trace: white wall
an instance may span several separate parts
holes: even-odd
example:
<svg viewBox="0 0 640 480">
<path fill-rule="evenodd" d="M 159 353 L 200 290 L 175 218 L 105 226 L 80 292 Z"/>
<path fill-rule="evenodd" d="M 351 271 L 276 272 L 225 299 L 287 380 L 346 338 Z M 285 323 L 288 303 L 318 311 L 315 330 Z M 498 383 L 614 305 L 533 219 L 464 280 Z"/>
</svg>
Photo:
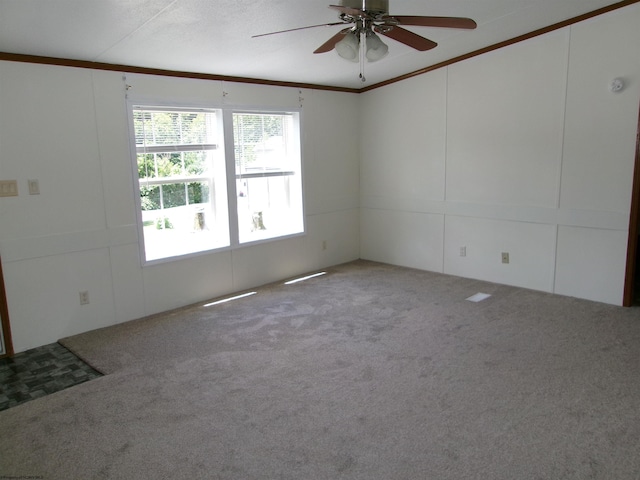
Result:
<svg viewBox="0 0 640 480">
<path fill-rule="evenodd" d="M 369 259 L 585 298 L 620 305 L 622 301 L 631 192 L 640 99 L 640 5 L 635 5 L 370 92 L 362 95 L 361 222 L 361 257 Z M 628 85 L 621 93 L 611 93 L 607 86 L 614 77 L 623 77 Z M 501 264 L 501 252 L 510 252 L 510 264 Z M 466 256 L 460 256 L 460 247 L 466 247 Z"/>
<path fill-rule="evenodd" d="M 640 5 L 636 4 L 555 32 L 360 95 L 312 90 L 134 75 L 88 70 L 0 61 L 0 180 L 17 179 L 20 196 L 0 199 L 0 244 L 15 351 L 19 352 L 70 335 L 140 317 L 354 259 L 359 257 L 618 304 L 622 299 L 632 173 L 640 93 Z M 135 219 L 134 194 L 125 103 L 125 82 L 137 97 L 169 97 L 187 102 L 259 106 L 299 106 L 303 108 L 303 156 L 307 235 L 299 237 L 142 268 Z M 628 87 L 617 95 L 606 89 L 613 77 L 624 77 Z M 27 179 L 39 179 L 41 195 L 27 194 Z M 78 291 L 90 292 L 90 305 L 79 306 Z M 510 252 L 510 264 L 500 263 L 500 252 Z"/>
<path fill-rule="evenodd" d="M 3 264 L 15 352 L 54 342 L 62 337 L 137 318 L 359 258 L 358 199 L 357 95 L 309 90 L 136 75 L 127 75 L 125 82 L 121 73 L 7 62 L 0 62 L 0 180 L 17 179 L 20 196 L 0 199 L 0 252 Z M 302 139 L 307 235 L 145 267 L 140 264 L 125 97 L 127 83 L 136 97 L 171 98 L 177 101 L 235 105 L 301 107 L 304 130 Z M 27 180 L 39 179 L 41 195 L 28 195 Z M 89 290 L 90 305 L 79 305 L 79 291 Z"/>
</svg>

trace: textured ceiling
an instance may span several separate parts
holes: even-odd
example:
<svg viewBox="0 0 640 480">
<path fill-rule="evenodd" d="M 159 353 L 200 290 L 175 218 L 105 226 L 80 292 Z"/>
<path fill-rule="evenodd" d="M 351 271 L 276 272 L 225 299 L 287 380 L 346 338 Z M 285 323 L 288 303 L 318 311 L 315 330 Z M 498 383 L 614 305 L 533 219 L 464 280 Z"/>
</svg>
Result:
<svg viewBox="0 0 640 480">
<path fill-rule="evenodd" d="M 378 62 L 365 64 L 366 85 L 358 77 L 360 65 L 343 60 L 334 51 L 313 55 L 313 51 L 343 27 L 337 26 L 316 28 L 257 38 L 251 36 L 269 32 L 339 21 L 336 12 L 327 6 L 336 0 L 0 0 L 0 52 L 43 56 L 153 68 L 350 88 L 360 88 L 394 78 L 607 6 L 617 4 L 618 0 L 390 0 L 390 14 L 402 15 L 465 16 L 473 19 L 479 24 L 476 30 L 459 30 L 419 27 L 405 27 L 440 44 L 431 51 L 419 52 L 392 40 L 384 40 L 389 46 L 389 55 Z"/>
</svg>

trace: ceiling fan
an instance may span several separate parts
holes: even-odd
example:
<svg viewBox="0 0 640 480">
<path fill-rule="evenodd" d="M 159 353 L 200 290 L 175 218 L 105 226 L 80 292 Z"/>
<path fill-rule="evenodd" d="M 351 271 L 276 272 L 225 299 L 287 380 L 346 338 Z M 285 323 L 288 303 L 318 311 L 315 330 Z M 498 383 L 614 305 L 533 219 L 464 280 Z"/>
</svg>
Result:
<svg viewBox="0 0 640 480">
<path fill-rule="evenodd" d="M 389 15 L 389 0 L 341 0 L 339 5 L 329 5 L 329 7 L 339 12 L 339 22 L 308 26 L 257 35 L 252 38 L 324 26 L 350 25 L 337 33 L 315 50 L 314 54 L 324 53 L 335 49 L 342 58 L 363 64 L 365 58 L 371 62 L 381 59 L 388 53 L 388 47 L 381 40 L 377 34 L 390 38 L 420 51 L 426 51 L 436 47 L 437 43 L 414 33 L 401 26 L 416 26 L 467 29 L 474 29 L 477 25 L 475 21 L 469 18 L 455 17 Z M 361 66 L 361 80 L 365 81 Z"/>
</svg>

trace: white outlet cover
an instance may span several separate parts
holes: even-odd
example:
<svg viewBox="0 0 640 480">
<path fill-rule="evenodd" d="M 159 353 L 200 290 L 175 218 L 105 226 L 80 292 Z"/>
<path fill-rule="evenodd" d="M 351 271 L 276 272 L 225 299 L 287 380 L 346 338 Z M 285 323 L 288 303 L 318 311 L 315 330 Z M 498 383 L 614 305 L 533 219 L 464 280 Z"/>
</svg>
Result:
<svg viewBox="0 0 640 480">
<path fill-rule="evenodd" d="M 492 296 L 489 294 L 479 292 L 465 299 L 468 301 L 475 302 L 477 302 L 476 303 L 484 300 Z"/>
</svg>

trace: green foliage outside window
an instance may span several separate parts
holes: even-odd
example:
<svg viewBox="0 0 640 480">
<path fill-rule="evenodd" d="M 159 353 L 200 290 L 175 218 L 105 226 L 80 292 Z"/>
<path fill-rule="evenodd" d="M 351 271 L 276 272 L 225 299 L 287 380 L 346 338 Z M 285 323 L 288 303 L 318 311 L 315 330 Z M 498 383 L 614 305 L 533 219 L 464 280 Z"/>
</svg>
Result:
<svg viewBox="0 0 640 480">
<path fill-rule="evenodd" d="M 137 158 L 139 179 L 143 180 L 146 178 L 158 178 L 185 175 L 200 175 L 206 171 L 207 157 L 207 153 L 202 150 L 197 152 L 182 152 L 147 154 L 138 154 Z"/>
<path fill-rule="evenodd" d="M 137 158 L 138 174 L 141 184 L 140 190 L 142 210 L 145 211 L 209 202 L 209 188 L 207 184 L 199 182 L 156 185 L 144 186 L 145 180 L 164 178 L 198 176 L 206 172 L 208 168 L 208 151 L 189 151 L 177 152 L 173 151 L 158 153 L 138 153 Z M 134 111 L 134 125 L 137 146 L 156 147 L 164 145 L 199 145 L 208 143 L 205 112 L 181 112 L 141 111 Z"/>
<path fill-rule="evenodd" d="M 161 205 L 160 196 L 162 193 L 162 204 L 164 208 L 169 208 L 196 204 L 200 204 L 209 202 L 210 196 L 210 190 L 208 184 L 203 182 L 194 182 L 190 183 L 181 183 L 161 185 L 143 186 L 140 188 L 141 200 L 141 206 L 143 211 L 160 209 Z"/>
</svg>

